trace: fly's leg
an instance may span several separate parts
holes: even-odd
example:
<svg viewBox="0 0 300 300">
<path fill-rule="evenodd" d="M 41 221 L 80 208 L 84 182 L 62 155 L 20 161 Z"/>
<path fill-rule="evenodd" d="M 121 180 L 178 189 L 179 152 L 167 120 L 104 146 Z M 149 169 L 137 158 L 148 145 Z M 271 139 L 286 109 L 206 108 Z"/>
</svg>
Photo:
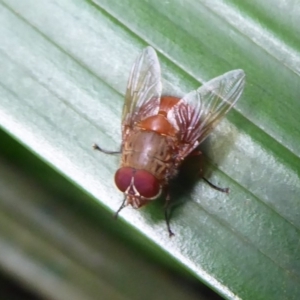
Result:
<svg viewBox="0 0 300 300">
<path fill-rule="evenodd" d="M 93 149 L 96 150 L 97 150 L 103 153 L 108 154 L 112 154 L 112 155 L 116 154 L 120 154 L 122 152 L 120 151 L 111 151 L 105 150 L 101 148 L 96 144 L 93 144 Z"/>
<path fill-rule="evenodd" d="M 165 219 L 167 227 L 168 233 L 169 233 L 169 237 L 171 237 L 175 235 L 172 231 L 170 225 L 170 205 L 169 207 L 170 201 L 170 195 L 168 191 L 167 193 L 166 200 L 164 210 Z"/>
<path fill-rule="evenodd" d="M 223 188 L 215 185 L 208 180 L 204 177 L 202 175 L 202 179 L 207 183 L 213 188 L 221 192 L 228 193 L 229 193 L 229 188 Z"/>
<path fill-rule="evenodd" d="M 229 193 L 229 188 L 224 188 L 217 186 L 216 185 L 212 183 L 202 175 L 202 168 L 200 171 L 200 175 L 203 180 L 213 188 L 221 192 L 225 193 Z M 198 156 L 202 154 L 201 151 L 197 150 L 195 150 L 189 155 L 192 156 Z"/>
<path fill-rule="evenodd" d="M 120 154 L 122 152 L 120 151 L 111 151 L 105 150 L 101 148 L 96 144 L 93 144 L 93 149 L 99 151 L 103 153 L 112 155 L 116 154 Z M 126 206 L 125 201 L 126 203 L 126 197 L 125 197 L 121 205 L 114 215 L 114 218 L 117 219 L 119 212 Z"/>
<path fill-rule="evenodd" d="M 121 205 L 117 211 L 115 212 L 114 217 L 116 219 L 117 219 L 120 212 L 126 205 L 125 201 L 126 203 L 126 197 L 125 197 Z"/>
</svg>

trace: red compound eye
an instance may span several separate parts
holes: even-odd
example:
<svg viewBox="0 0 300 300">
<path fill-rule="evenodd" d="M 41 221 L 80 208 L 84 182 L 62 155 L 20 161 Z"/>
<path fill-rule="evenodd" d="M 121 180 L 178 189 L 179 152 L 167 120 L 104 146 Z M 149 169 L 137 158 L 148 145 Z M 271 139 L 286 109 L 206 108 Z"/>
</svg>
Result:
<svg viewBox="0 0 300 300">
<path fill-rule="evenodd" d="M 132 181 L 134 177 L 133 186 L 128 193 L 134 193 L 135 189 L 142 198 L 150 199 L 155 198 L 159 196 L 161 188 L 159 183 L 155 176 L 148 172 L 144 170 L 136 170 L 130 167 L 123 167 L 119 168 L 115 174 L 115 181 L 116 185 L 120 191 L 124 192 L 129 188 Z"/>
<path fill-rule="evenodd" d="M 133 168 L 127 167 L 123 167 L 119 169 L 118 169 L 116 173 L 115 174 L 115 182 L 120 191 L 125 192 L 128 188 L 134 175 L 135 170 Z"/>
<path fill-rule="evenodd" d="M 156 177 L 154 176 L 150 173 L 144 170 L 136 170 L 136 171 L 134 175 L 134 185 L 136 189 L 141 196 L 145 198 L 154 198 L 159 196 L 160 192 L 160 185 Z"/>
</svg>

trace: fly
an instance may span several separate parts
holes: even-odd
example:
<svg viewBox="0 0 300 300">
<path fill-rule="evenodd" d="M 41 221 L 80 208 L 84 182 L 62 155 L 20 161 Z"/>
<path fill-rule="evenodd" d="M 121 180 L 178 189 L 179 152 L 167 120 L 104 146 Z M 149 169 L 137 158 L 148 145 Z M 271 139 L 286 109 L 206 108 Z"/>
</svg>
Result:
<svg viewBox="0 0 300 300">
<path fill-rule="evenodd" d="M 109 154 L 121 153 L 121 164 L 114 177 L 116 185 L 120 191 L 124 193 L 124 201 L 116 213 L 116 217 L 125 206 L 130 205 L 135 208 L 139 208 L 158 198 L 163 193 L 166 197 L 165 217 L 168 231 L 170 236 L 174 235 L 170 227 L 168 208 L 170 197 L 168 190 L 169 181 L 176 176 L 179 168 L 185 158 L 196 151 L 195 150 L 204 140 L 239 99 L 243 91 L 245 83 L 245 74 L 243 70 L 234 70 L 226 73 L 207 82 L 199 88 L 189 93 L 182 98 L 161 95 L 162 89 L 160 65 L 155 50 L 149 46 L 144 49 L 133 65 L 128 82 L 122 116 L 122 138 L 121 151 L 106 151 L 95 144 L 94 149 Z M 223 192 L 228 192 L 228 189 L 219 188 L 203 178 L 207 182 L 213 187 Z"/>
</svg>

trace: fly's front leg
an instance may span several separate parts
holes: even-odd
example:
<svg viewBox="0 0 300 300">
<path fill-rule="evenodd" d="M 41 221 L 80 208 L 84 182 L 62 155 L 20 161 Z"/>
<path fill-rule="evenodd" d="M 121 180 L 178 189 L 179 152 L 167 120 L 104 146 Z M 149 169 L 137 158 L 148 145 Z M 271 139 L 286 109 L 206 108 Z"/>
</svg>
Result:
<svg viewBox="0 0 300 300">
<path fill-rule="evenodd" d="M 124 199 L 121 205 L 117 211 L 115 212 L 114 217 L 116 219 L 117 219 L 120 212 L 126 205 L 126 197 L 124 197 Z"/>
<path fill-rule="evenodd" d="M 103 149 L 96 144 L 93 144 L 93 149 L 96 150 L 97 150 L 103 153 L 108 154 L 113 154 L 111 155 L 117 154 L 121 154 L 121 153 L 120 149 L 119 151 L 111 151 Z"/>
<path fill-rule="evenodd" d="M 169 237 L 171 237 L 175 235 L 172 231 L 171 229 L 170 222 L 170 202 L 171 198 L 168 190 L 166 193 L 166 200 L 164 210 L 165 219 L 167 227 L 168 233 L 169 233 Z"/>
</svg>

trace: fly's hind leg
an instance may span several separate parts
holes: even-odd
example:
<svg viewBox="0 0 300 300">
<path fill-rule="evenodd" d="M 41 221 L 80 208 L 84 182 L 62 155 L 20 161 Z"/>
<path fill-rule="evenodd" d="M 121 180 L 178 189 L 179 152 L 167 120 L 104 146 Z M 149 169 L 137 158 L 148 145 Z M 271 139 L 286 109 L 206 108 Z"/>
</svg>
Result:
<svg viewBox="0 0 300 300">
<path fill-rule="evenodd" d="M 100 147 L 96 144 L 93 144 L 93 149 L 101 152 L 107 154 L 112 154 L 112 155 L 116 154 L 120 154 L 122 152 L 120 151 L 112 151 L 106 150 Z"/>
<path fill-rule="evenodd" d="M 199 173 L 201 178 L 214 189 L 218 190 L 219 191 L 225 193 L 229 193 L 229 188 L 226 188 L 220 187 L 212 183 L 207 179 L 203 176 L 202 172 L 202 168 L 201 168 Z M 201 151 L 197 150 L 195 150 L 189 155 L 192 156 L 200 156 L 202 154 Z"/>
<path fill-rule="evenodd" d="M 224 188 L 217 186 L 209 181 L 209 180 L 202 176 L 200 177 L 213 188 L 221 192 L 228 193 L 229 193 L 229 188 Z"/>
</svg>

